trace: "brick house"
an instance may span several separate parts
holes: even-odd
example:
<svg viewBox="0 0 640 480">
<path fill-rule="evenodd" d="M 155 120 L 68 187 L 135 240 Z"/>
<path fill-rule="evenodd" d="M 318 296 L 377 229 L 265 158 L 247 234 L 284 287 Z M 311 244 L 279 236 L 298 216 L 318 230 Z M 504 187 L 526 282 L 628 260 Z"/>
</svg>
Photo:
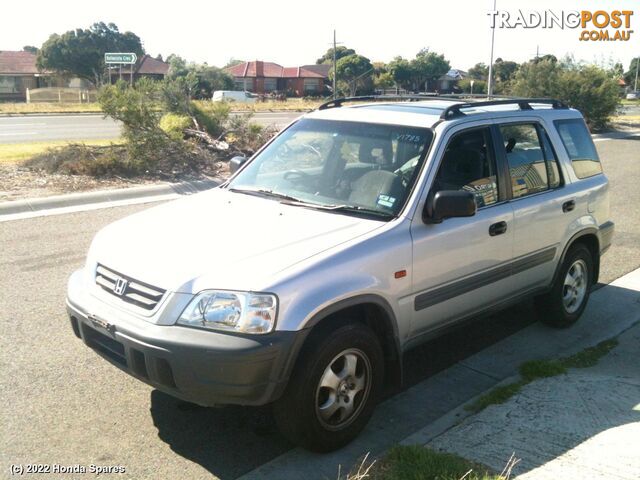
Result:
<svg viewBox="0 0 640 480">
<path fill-rule="evenodd" d="M 32 90 L 42 88 L 63 88 L 86 89 L 94 88 L 91 83 L 83 79 L 63 76 L 49 71 L 39 71 L 36 66 L 36 55 L 30 52 L 22 51 L 0 51 L 0 101 L 25 101 L 27 89 Z M 162 80 L 169 70 L 169 64 L 155 59 L 147 55 L 143 55 L 134 67 L 134 81 L 142 77 L 147 77 Z M 129 66 L 122 66 L 122 79 L 129 81 Z M 113 69 L 111 74 L 113 83 L 120 77 L 119 69 Z"/>
<path fill-rule="evenodd" d="M 66 87 L 64 79 L 51 74 L 50 72 L 39 72 L 36 66 L 36 55 L 32 53 L 24 51 L 0 51 L 0 101 L 24 101 L 26 98 L 26 90 L 47 87 Z"/>
<path fill-rule="evenodd" d="M 246 62 L 227 68 L 226 71 L 233 76 L 236 90 L 248 91 L 260 94 L 275 92 L 280 92 L 297 97 L 323 95 L 330 67 L 329 65 L 307 65 L 296 67 L 284 67 L 274 62 L 254 61 Z"/>
<path fill-rule="evenodd" d="M 169 73 L 169 64 L 163 61 L 154 58 L 147 54 L 144 54 L 133 67 L 133 76 L 134 82 L 143 77 L 161 80 Z M 122 79 L 128 82 L 130 74 L 130 65 L 122 65 Z M 111 79 L 113 83 L 120 78 L 120 69 L 115 65 L 111 72 Z"/>
</svg>

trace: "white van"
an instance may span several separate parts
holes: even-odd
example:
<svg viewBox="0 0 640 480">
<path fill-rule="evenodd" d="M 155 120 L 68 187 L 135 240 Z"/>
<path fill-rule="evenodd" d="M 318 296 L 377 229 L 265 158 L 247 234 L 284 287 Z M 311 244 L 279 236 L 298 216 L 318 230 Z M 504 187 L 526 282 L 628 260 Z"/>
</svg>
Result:
<svg viewBox="0 0 640 480">
<path fill-rule="evenodd" d="M 232 91 L 223 90 L 219 91 L 215 91 L 212 97 L 212 101 L 233 101 L 245 103 L 254 103 L 256 100 L 256 96 L 250 92 L 244 91 Z"/>
</svg>

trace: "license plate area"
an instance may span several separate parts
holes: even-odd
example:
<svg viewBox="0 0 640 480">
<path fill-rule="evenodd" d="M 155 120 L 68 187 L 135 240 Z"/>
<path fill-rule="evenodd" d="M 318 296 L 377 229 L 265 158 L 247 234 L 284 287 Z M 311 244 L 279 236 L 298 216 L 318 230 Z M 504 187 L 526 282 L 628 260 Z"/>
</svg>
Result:
<svg viewBox="0 0 640 480">
<path fill-rule="evenodd" d="M 111 337 L 87 325 L 82 325 L 85 341 L 89 347 L 101 353 L 121 365 L 126 367 L 127 363 L 124 345 Z"/>
</svg>

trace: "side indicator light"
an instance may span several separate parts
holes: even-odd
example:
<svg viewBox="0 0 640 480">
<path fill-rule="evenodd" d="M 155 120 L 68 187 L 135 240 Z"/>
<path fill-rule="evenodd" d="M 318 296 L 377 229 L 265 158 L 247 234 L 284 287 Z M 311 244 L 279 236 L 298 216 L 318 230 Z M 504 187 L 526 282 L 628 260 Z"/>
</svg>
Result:
<svg viewBox="0 0 640 480">
<path fill-rule="evenodd" d="M 401 279 L 400 278 L 406 277 L 407 273 L 407 271 L 405 270 L 399 270 L 401 271 L 397 271 L 394 273 L 394 277 L 397 279 Z"/>
</svg>

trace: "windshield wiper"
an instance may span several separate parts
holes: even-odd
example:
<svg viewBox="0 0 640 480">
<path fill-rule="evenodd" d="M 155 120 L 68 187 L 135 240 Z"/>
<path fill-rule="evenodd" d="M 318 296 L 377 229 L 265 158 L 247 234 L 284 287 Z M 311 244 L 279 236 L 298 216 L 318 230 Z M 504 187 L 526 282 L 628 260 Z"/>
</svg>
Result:
<svg viewBox="0 0 640 480">
<path fill-rule="evenodd" d="M 295 197 L 277 192 L 267 189 L 251 189 L 233 188 L 229 188 L 229 191 L 246 194 L 266 197 L 270 197 L 293 202 L 299 202 L 304 203 L 303 201 Z"/>
<path fill-rule="evenodd" d="M 393 216 L 392 214 L 378 210 L 370 208 L 355 205 L 339 204 L 318 204 L 299 201 L 295 202 L 281 202 L 288 205 L 308 207 L 323 210 L 338 212 L 353 212 L 368 215 L 372 215 L 380 217 L 389 218 Z"/>
<path fill-rule="evenodd" d="M 345 212 L 353 212 L 360 213 L 368 215 L 372 215 L 380 217 L 389 218 L 394 216 L 393 214 L 381 211 L 376 209 L 370 208 L 354 205 L 348 205 L 336 205 L 330 206 L 330 210 L 334 211 Z"/>
<path fill-rule="evenodd" d="M 237 193 L 275 198 L 279 199 L 282 203 L 287 205 L 305 207 L 322 210 L 341 212 L 352 212 L 386 218 L 392 217 L 393 215 L 379 210 L 355 205 L 339 204 L 325 204 L 308 202 L 289 195 L 273 191 L 268 189 L 234 188 L 229 188 L 230 191 Z"/>
</svg>

